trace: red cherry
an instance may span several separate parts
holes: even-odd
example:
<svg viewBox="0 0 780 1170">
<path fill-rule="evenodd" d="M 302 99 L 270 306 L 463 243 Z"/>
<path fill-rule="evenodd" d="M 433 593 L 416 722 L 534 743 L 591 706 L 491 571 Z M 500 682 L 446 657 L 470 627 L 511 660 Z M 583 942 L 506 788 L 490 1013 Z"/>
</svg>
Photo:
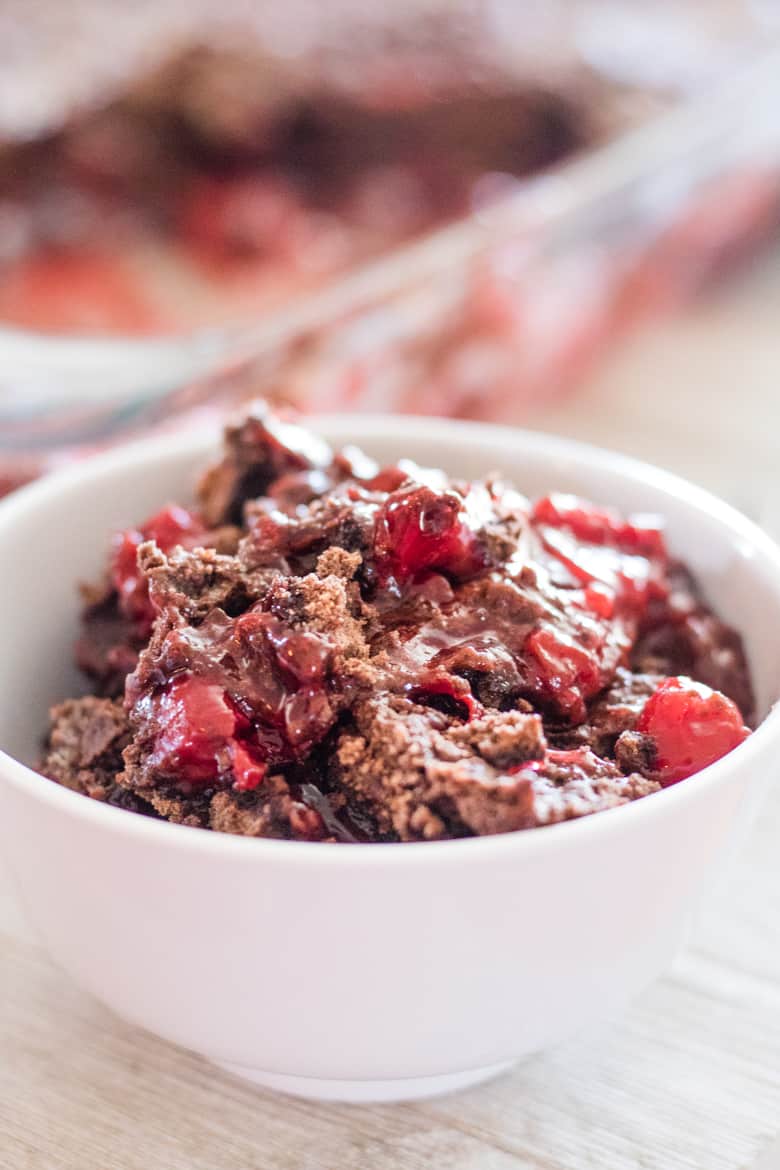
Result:
<svg viewBox="0 0 780 1170">
<path fill-rule="evenodd" d="M 524 650 L 532 689 L 574 722 L 581 722 L 586 716 L 585 701 L 597 693 L 604 684 L 597 656 L 598 647 L 590 651 L 562 632 L 546 625 L 535 628 L 525 641 Z"/>
<path fill-rule="evenodd" d="M 164 553 L 190 538 L 202 535 L 206 530 L 200 518 L 194 513 L 180 506 L 174 504 L 166 507 L 150 518 L 141 526 L 145 539 L 155 541 Z"/>
<path fill-rule="evenodd" d="M 145 539 L 140 530 L 129 530 L 115 537 L 111 567 L 111 579 L 118 596 L 118 603 L 120 611 L 133 622 L 138 633 L 142 636 L 147 635 L 157 615 L 150 600 L 146 581 L 139 572 L 137 564 L 138 549 Z"/>
<path fill-rule="evenodd" d="M 299 758 L 328 732 L 335 716 L 328 694 L 333 655 L 331 643 L 325 638 L 312 632 L 292 628 L 259 607 L 254 607 L 233 622 L 234 648 L 230 652 L 241 665 L 247 715 L 253 727 L 253 736 L 265 758 L 281 761 Z"/>
<path fill-rule="evenodd" d="M 140 336 L 157 333 L 170 327 L 165 315 L 148 296 L 144 281 L 121 257 L 121 253 L 76 247 L 57 249 L 36 249 L 4 267 L 0 296 L 0 316 L 18 326 L 39 331 L 58 333 L 89 332 L 127 333 Z"/>
<path fill-rule="evenodd" d="M 180 231 L 190 244 L 216 258 L 253 256 L 261 253 L 281 258 L 291 250 L 300 233 L 301 206 L 294 190 L 282 181 L 259 175 L 237 178 L 205 179 L 193 186 L 181 210 Z"/>
<path fill-rule="evenodd" d="M 129 680 L 127 698 L 140 723 L 147 726 L 154 740 L 151 752 L 153 767 L 172 782 L 208 783 L 230 779 L 237 790 L 255 789 L 266 774 L 266 767 L 301 760 L 331 729 L 339 711 L 334 702 L 333 646 L 326 637 L 287 625 L 259 604 L 234 619 L 216 610 L 200 626 L 195 640 L 174 629 L 167 636 L 160 654 L 163 674 L 170 668 L 168 687 L 148 697 Z"/>
<path fill-rule="evenodd" d="M 148 635 L 157 612 L 149 597 L 147 582 L 138 570 L 137 561 L 138 548 L 145 540 L 154 540 L 163 552 L 167 552 L 179 544 L 186 544 L 203 535 L 206 529 L 198 516 L 177 505 L 170 505 L 151 517 L 139 528 L 130 529 L 115 536 L 113 544 L 113 554 L 110 571 L 112 583 L 117 592 L 120 611 L 134 623 L 139 637 Z"/>
<path fill-rule="evenodd" d="M 247 722 L 236 710 L 220 686 L 193 675 L 175 678 L 166 690 L 153 698 L 155 723 L 159 728 L 152 753 L 153 766 L 176 781 L 192 787 L 207 786 L 218 782 L 224 773 L 232 772 L 234 789 L 241 791 L 253 790 L 263 781 L 267 770 L 263 761 L 254 758 L 250 745 L 236 739 L 236 734 L 247 726 Z"/>
<path fill-rule="evenodd" d="M 303 686 L 315 686 L 324 682 L 333 655 L 329 644 L 316 634 L 305 631 L 291 631 L 280 623 L 271 619 L 266 626 L 266 635 L 275 652 L 276 659 L 280 667 L 291 675 L 296 682 Z"/>
<path fill-rule="evenodd" d="M 564 568 L 571 579 L 584 587 L 584 608 L 609 621 L 617 607 L 623 613 L 642 618 L 651 600 L 666 597 L 669 585 L 665 579 L 666 555 L 662 535 L 658 529 L 624 521 L 615 513 L 595 508 L 574 497 L 554 496 L 539 500 L 534 507 L 534 523 L 544 549 Z M 559 575 L 553 570 L 554 579 Z"/>
<path fill-rule="evenodd" d="M 428 571 L 437 570 L 460 581 L 478 574 L 486 565 L 485 551 L 475 531 L 468 521 L 463 497 L 453 490 L 436 491 L 430 487 L 414 484 L 391 493 L 380 508 L 375 519 L 374 552 L 380 578 L 386 580 L 392 577 L 400 584 L 410 583 Z"/>
<path fill-rule="evenodd" d="M 584 589 L 585 608 L 600 618 L 608 621 L 614 616 L 615 604 L 614 592 L 607 586 L 599 582 L 593 582 Z"/>
<path fill-rule="evenodd" d="M 750 734 L 736 705 L 723 694 L 685 677 L 673 677 L 665 680 L 647 701 L 638 719 L 636 730 L 652 738 L 655 748 L 655 772 L 662 785 L 668 786 L 688 777 L 719 759 L 735 748 Z"/>
<path fill-rule="evenodd" d="M 667 555 L 664 537 L 658 523 L 654 518 L 626 520 L 613 510 L 599 507 L 577 497 L 557 493 L 537 501 L 533 507 L 532 518 L 535 523 L 568 529 L 582 542 L 598 545 L 612 545 L 624 552 L 665 560 Z"/>
<path fill-rule="evenodd" d="M 183 676 L 174 680 L 166 690 L 154 698 L 155 722 L 159 728 L 152 755 L 155 768 L 177 780 L 194 786 L 207 785 L 215 781 L 228 764 L 226 748 L 236 729 L 236 718 L 221 688 L 195 676 Z"/>
<path fill-rule="evenodd" d="M 382 468 L 372 477 L 365 482 L 366 490 L 391 493 L 400 488 L 409 477 L 409 471 L 401 467 L 392 466 Z"/>
<path fill-rule="evenodd" d="M 267 770 L 266 764 L 253 758 L 249 750 L 242 743 L 234 741 L 230 747 L 231 762 L 234 778 L 233 787 L 238 791 L 252 791 L 260 785 L 265 777 Z"/>
</svg>

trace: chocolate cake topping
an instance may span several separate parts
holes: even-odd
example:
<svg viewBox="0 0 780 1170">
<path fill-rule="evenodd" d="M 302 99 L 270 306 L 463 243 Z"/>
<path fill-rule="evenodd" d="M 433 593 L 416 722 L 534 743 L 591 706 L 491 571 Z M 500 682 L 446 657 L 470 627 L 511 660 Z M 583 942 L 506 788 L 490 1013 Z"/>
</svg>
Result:
<svg viewBox="0 0 780 1170">
<path fill-rule="evenodd" d="M 528 829 L 622 805 L 689 777 L 742 742 L 753 707 L 750 678 L 739 635 L 708 608 L 691 574 L 668 554 L 660 520 L 626 516 L 568 495 L 554 495 L 532 502 L 495 476 L 469 484 L 405 461 L 382 469 L 356 451 L 334 454 L 324 442 L 257 407 L 226 435 L 225 456 L 202 478 L 195 510 L 172 505 L 113 539 L 105 579 L 88 588 L 78 656 L 99 694 L 55 707 L 42 771 L 79 792 L 183 824 L 252 836 L 328 841 L 425 841 Z"/>
</svg>

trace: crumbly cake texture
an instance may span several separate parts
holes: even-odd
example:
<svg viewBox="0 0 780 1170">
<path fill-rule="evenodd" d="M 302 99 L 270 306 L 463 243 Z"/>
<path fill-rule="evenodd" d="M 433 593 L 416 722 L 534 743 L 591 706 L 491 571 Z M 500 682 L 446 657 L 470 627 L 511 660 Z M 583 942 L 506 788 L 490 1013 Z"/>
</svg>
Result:
<svg viewBox="0 0 780 1170">
<path fill-rule="evenodd" d="M 690 776 L 743 741 L 753 708 L 750 678 L 739 636 L 706 606 L 688 569 L 670 559 L 659 523 L 651 517 L 629 518 L 566 495 L 531 502 L 497 477 L 466 484 L 404 461 L 382 469 L 353 447 L 334 454 L 322 440 L 258 405 L 226 432 L 224 457 L 201 477 L 195 509 L 173 505 L 113 539 L 105 579 L 84 589 L 84 620 L 76 656 L 95 693 L 54 707 L 42 767 L 44 775 L 89 797 L 183 824 L 249 836 L 322 841 L 424 841 L 530 829 L 625 804 Z"/>
</svg>

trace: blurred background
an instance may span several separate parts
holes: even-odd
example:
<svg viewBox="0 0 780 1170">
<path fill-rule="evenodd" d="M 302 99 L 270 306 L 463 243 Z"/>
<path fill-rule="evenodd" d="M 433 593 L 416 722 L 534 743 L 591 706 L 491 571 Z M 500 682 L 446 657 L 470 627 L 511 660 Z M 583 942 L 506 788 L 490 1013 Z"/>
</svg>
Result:
<svg viewBox="0 0 780 1170">
<path fill-rule="evenodd" d="M 0 0 L 0 491 L 148 428 L 202 426 L 259 393 L 302 411 L 407 411 L 520 423 L 621 449 L 670 467 L 716 489 L 771 528 L 780 491 L 774 488 L 776 379 L 780 370 L 780 7 L 771 0 L 660 0 L 651 6 L 608 0 L 398 0 L 391 6 L 291 0 L 283 6 L 244 0 L 70 0 Z"/>
</svg>

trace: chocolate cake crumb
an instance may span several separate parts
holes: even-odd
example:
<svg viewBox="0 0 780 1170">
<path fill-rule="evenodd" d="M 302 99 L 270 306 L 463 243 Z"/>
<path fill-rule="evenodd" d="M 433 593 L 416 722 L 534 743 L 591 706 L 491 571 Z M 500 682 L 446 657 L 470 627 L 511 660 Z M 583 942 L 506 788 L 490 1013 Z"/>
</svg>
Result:
<svg viewBox="0 0 780 1170">
<path fill-rule="evenodd" d="M 620 666 L 617 671 L 614 682 L 590 709 L 586 739 L 598 755 L 611 755 L 614 751 L 616 741 L 623 732 L 633 730 L 644 704 L 663 680 L 665 675 L 636 673 Z"/>
<path fill-rule="evenodd" d="M 128 720 L 121 703 L 109 699 L 87 696 L 82 698 L 67 700 L 52 709 L 50 730 L 41 767 L 44 774 L 66 787 L 100 800 L 110 800 L 116 788 L 118 775 L 122 768 L 122 752 L 130 738 Z"/>
<path fill-rule="evenodd" d="M 318 558 L 316 564 L 316 574 L 321 578 L 332 576 L 348 581 L 352 580 L 358 572 L 362 562 L 362 555 L 358 552 L 350 552 L 343 548 L 335 547 L 325 550 Z"/>
<path fill-rule="evenodd" d="M 266 499 L 248 502 L 245 507 L 247 533 L 239 549 L 239 555 L 247 571 L 263 568 L 276 568 L 280 571 L 301 574 L 314 571 L 321 555 L 337 550 L 366 555 L 371 545 L 376 507 L 370 499 L 364 499 L 359 507 L 335 487 L 327 496 L 299 505 L 290 516 L 280 512 Z"/>
<path fill-rule="evenodd" d="M 227 428 L 225 434 L 226 453 L 223 459 L 204 474 L 198 488 L 198 498 L 205 520 L 212 526 L 241 523 L 244 503 L 263 495 L 274 481 L 291 472 L 304 472 L 328 466 L 332 461 L 332 453 L 324 442 L 300 428 L 282 422 L 273 416 L 264 401 L 250 406 L 248 415 L 238 424 Z"/>
<path fill-rule="evenodd" d="M 623 772 L 628 774 L 637 772 L 649 775 L 654 771 L 656 750 L 654 742 L 650 736 L 631 730 L 626 730 L 621 733 L 615 743 L 614 754 L 616 762 Z"/>
<path fill-rule="evenodd" d="M 363 604 L 358 591 L 338 576 L 319 577 L 313 574 L 298 578 L 278 578 L 269 589 L 267 599 L 271 612 L 295 616 L 298 623 L 307 630 L 326 636 L 333 651 L 335 670 L 347 675 L 358 669 L 362 677 L 369 678 L 359 664 L 366 662 L 370 655 L 370 647 L 366 637 L 365 620 L 369 611 Z"/>
<path fill-rule="evenodd" d="M 355 729 L 343 732 L 339 739 L 334 762 L 336 783 L 364 814 L 371 815 L 380 833 L 394 832 L 402 841 L 505 831 L 530 824 L 528 785 L 501 773 L 495 762 L 502 759 L 518 761 L 543 755 L 545 745 L 538 716 L 513 713 L 490 713 L 473 728 L 430 708 L 421 707 L 402 696 L 369 698 L 355 707 Z"/>
<path fill-rule="evenodd" d="M 534 713 L 524 713 L 516 710 L 500 713 L 487 713 L 464 724 L 451 727 L 450 736 L 454 742 L 468 746 L 479 756 L 498 769 L 505 770 L 525 761 L 539 759 L 545 755 L 546 743 L 540 717 Z"/>
<path fill-rule="evenodd" d="M 128 796 L 146 800 L 160 817 L 172 823 L 204 828 L 209 827 L 208 798 L 207 794 L 198 792 L 185 795 L 170 787 L 159 786 L 139 793 L 137 789 L 129 788 L 129 770 L 133 764 L 135 756 L 134 746 L 131 744 L 124 753 L 125 769 L 120 776 L 119 782 Z"/>
<path fill-rule="evenodd" d="M 241 795 L 226 791 L 217 793 L 211 798 L 209 824 L 212 829 L 237 835 L 283 839 L 311 838 L 324 839 L 326 835 L 324 826 L 315 810 L 309 808 L 301 801 L 295 799 L 281 773 L 266 778 L 261 792 Z"/>
<path fill-rule="evenodd" d="M 140 545 L 138 556 L 139 569 L 149 583 L 150 596 L 159 610 L 172 606 L 192 619 L 204 618 L 212 609 L 221 608 L 230 612 L 244 609 L 261 595 L 267 584 L 267 574 L 261 571 L 246 573 L 236 556 L 219 554 L 213 548 L 197 548 L 189 551 L 177 546 L 168 554 L 163 553 L 153 541 Z"/>
<path fill-rule="evenodd" d="M 587 748 L 579 753 L 561 753 L 578 758 L 557 762 L 548 760 L 541 769 L 534 769 L 528 778 L 533 790 L 533 824 L 541 826 L 579 817 L 622 805 L 660 790 L 660 783 L 635 772 L 625 776 L 614 762 L 598 757 Z"/>
</svg>

